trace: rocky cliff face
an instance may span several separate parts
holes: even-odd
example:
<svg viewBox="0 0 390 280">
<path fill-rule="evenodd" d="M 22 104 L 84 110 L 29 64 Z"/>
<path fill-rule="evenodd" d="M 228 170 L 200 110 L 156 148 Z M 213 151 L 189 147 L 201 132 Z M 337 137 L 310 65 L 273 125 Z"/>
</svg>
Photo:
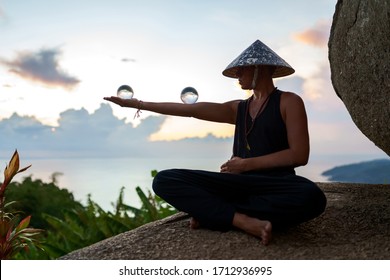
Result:
<svg viewBox="0 0 390 280">
<path fill-rule="evenodd" d="M 357 127 L 372 141 L 390 156 L 390 0 L 338 0 L 333 20 L 329 42 L 329 56 L 332 82 L 336 92 L 344 103 Z"/>
<path fill-rule="evenodd" d="M 236 230 L 225 232 L 211 231 L 206 229 L 190 230 L 188 226 L 189 217 L 182 213 L 173 216 L 160 221 L 154 222 L 105 240 L 62 257 L 61 259 L 74 259 L 93 260 L 104 259 L 115 260 L 119 259 L 124 260 L 136 259 L 143 260 L 170 259 L 304 259 L 390 259 L 390 185 L 374 185 L 340 184 L 323 183 L 319 185 L 324 191 L 328 199 L 328 205 L 324 214 L 313 220 L 285 231 L 274 232 L 274 237 L 270 245 L 266 246 L 261 245 L 258 239 Z"/>
</svg>

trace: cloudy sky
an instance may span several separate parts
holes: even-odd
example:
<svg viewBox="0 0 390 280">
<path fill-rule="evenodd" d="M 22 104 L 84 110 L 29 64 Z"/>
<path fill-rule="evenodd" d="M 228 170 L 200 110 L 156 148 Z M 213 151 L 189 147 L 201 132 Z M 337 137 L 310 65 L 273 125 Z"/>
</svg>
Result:
<svg viewBox="0 0 390 280">
<path fill-rule="evenodd" d="M 58 1 L 40 0 L 29 1 L 17 0 L 0 0 L 0 132 L 2 136 L 0 147 L 0 157 L 7 157 L 15 147 L 29 156 L 46 157 L 73 156 L 125 156 L 134 154 L 166 156 L 179 153 L 191 144 L 196 147 L 194 155 L 202 151 L 202 155 L 230 153 L 232 126 L 215 124 L 184 118 L 165 117 L 144 112 L 139 119 L 133 120 L 135 111 L 111 105 L 103 100 L 104 96 L 115 95 L 117 87 L 128 83 L 134 90 L 136 98 L 151 101 L 180 101 L 180 91 L 187 86 L 194 86 L 199 93 L 199 101 L 223 102 L 247 97 L 246 93 L 240 90 L 235 80 L 224 77 L 221 72 L 234 58 L 257 39 L 261 40 L 285 59 L 297 72 L 292 76 L 274 81 L 280 89 L 295 92 L 303 97 L 308 112 L 311 137 L 312 155 L 360 155 L 373 158 L 387 157 L 355 127 L 342 102 L 336 97 L 330 81 L 330 73 L 327 55 L 327 43 L 336 0 L 275 0 L 271 1 L 245 0 L 238 1 L 206 0 L 188 1 L 180 0 L 147 0 L 143 1 L 123 0 L 77 0 Z"/>
</svg>

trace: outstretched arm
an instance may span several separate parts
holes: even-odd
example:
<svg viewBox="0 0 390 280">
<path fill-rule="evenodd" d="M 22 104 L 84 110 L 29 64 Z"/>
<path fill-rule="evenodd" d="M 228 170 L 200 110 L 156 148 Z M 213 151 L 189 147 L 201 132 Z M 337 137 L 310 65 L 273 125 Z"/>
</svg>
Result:
<svg viewBox="0 0 390 280">
<path fill-rule="evenodd" d="M 166 102 L 147 102 L 134 99 L 122 99 L 115 96 L 107 97 L 103 98 L 122 107 L 126 107 L 150 111 L 166 115 L 186 117 L 192 117 L 203 120 L 217 122 L 235 124 L 238 100 L 221 103 L 201 102 L 193 104 L 186 104 Z"/>
</svg>

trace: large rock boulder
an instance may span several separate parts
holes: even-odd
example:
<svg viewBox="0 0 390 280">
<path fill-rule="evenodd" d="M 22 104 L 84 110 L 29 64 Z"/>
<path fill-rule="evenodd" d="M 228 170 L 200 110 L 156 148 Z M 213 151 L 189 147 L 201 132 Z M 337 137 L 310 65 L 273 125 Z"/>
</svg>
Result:
<svg viewBox="0 0 390 280">
<path fill-rule="evenodd" d="M 183 260 L 192 259 L 218 260 L 223 259 L 352 259 L 390 259 L 390 185 L 374 185 L 340 184 L 325 183 L 319 185 L 324 191 L 328 200 L 328 204 L 324 214 L 313 220 L 293 228 L 284 231 L 274 232 L 274 238 L 268 246 L 263 246 L 258 239 L 242 232 L 237 230 L 222 232 L 203 229 L 189 230 L 189 217 L 185 214 L 181 213 L 159 221 L 147 224 L 143 226 L 97 243 L 64 256 L 60 259 L 68 259 L 97 260 L 101 259 L 118 260 L 136 260 L 179 259 Z"/>
<path fill-rule="evenodd" d="M 336 92 L 344 103 L 357 127 L 372 141 L 390 156 L 390 0 L 338 0 L 333 20 L 329 42 L 329 57 L 331 69 L 331 79 Z"/>
</svg>

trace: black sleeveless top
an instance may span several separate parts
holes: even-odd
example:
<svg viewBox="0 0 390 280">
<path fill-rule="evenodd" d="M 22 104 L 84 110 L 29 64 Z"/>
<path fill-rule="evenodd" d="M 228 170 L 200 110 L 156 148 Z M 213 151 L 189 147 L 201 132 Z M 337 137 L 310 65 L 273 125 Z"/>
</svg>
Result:
<svg viewBox="0 0 390 280">
<path fill-rule="evenodd" d="M 252 97 L 239 103 L 237 112 L 233 150 L 233 156 L 237 156 L 243 158 L 247 158 L 261 156 L 284 150 L 289 148 L 287 136 L 287 130 L 280 111 L 280 100 L 282 91 L 276 89 L 271 94 L 265 108 L 254 120 L 252 125 L 252 119 L 249 113 L 249 105 Z M 282 175 L 286 174 L 295 174 L 294 167 L 284 167 L 267 170 L 249 172 L 249 173 Z"/>
</svg>

